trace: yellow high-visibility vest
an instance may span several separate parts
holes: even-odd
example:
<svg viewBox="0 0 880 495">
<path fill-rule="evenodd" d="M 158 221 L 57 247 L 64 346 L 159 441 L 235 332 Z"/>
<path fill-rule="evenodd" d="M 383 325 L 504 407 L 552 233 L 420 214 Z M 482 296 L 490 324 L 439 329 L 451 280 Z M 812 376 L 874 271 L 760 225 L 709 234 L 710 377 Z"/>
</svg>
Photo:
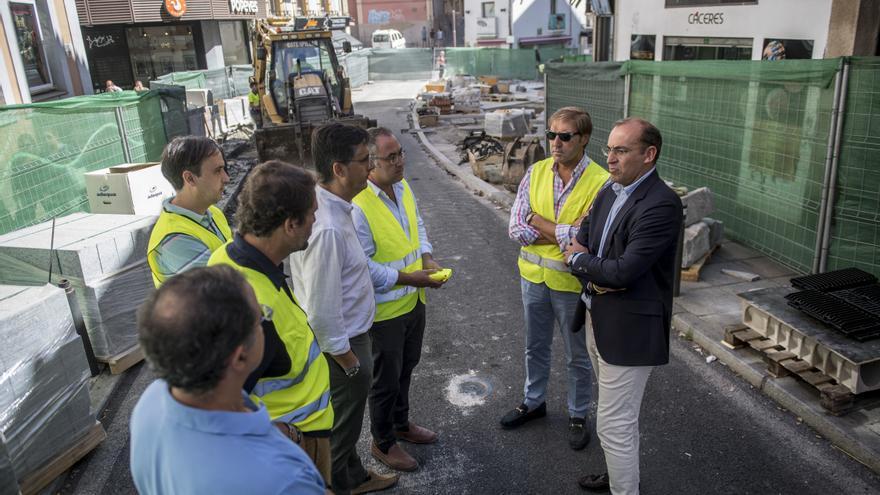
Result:
<svg viewBox="0 0 880 495">
<path fill-rule="evenodd" d="M 155 258 L 155 250 L 166 237 L 173 234 L 183 234 L 191 236 L 197 239 L 208 247 L 212 253 L 224 243 L 232 239 L 231 229 L 225 216 L 220 209 L 213 205 L 207 209 L 211 212 L 212 220 L 226 239 L 221 239 L 213 232 L 192 219 L 179 214 L 163 210 L 152 230 L 148 245 L 147 257 L 156 289 L 168 278 L 160 273 Z"/>
<path fill-rule="evenodd" d="M 409 236 L 405 233 L 401 224 L 378 196 L 372 187 L 366 187 L 352 201 L 363 210 L 371 231 L 377 251 L 372 256 L 373 261 L 398 271 L 409 273 L 423 269 L 418 230 L 418 222 L 415 199 L 407 182 L 403 180 L 403 194 L 401 199 L 409 225 Z M 413 310 L 419 300 L 425 303 L 425 290 L 409 286 L 396 285 L 388 292 L 375 294 L 377 305 L 375 322 L 388 320 L 405 314 Z"/>
<path fill-rule="evenodd" d="M 572 224 L 587 211 L 609 176 L 608 172 L 591 160 L 566 199 L 558 217 L 555 213 L 554 202 L 554 176 L 553 167 L 553 157 L 534 163 L 531 170 L 529 198 L 531 211 L 558 224 Z M 557 244 L 534 244 L 521 248 L 518 264 L 521 276 L 532 283 L 544 283 L 553 290 L 577 293 L 581 291 L 581 284 L 571 273 L 565 262 L 563 253 Z"/>
<path fill-rule="evenodd" d="M 231 259 L 227 251 L 230 242 L 213 252 L 207 266 L 226 264 L 241 272 L 253 289 L 259 303 L 272 308 L 272 321 L 290 359 L 292 367 L 282 376 L 260 378 L 250 395 L 254 402 L 265 404 L 271 420 L 293 424 L 303 432 L 328 430 L 332 428 L 334 416 L 330 398 L 329 366 L 308 323 L 307 316 L 301 308 L 292 293 L 288 294 L 283 288 L 279 288 L 263 273 L 240 265 Z"/>
</svg>

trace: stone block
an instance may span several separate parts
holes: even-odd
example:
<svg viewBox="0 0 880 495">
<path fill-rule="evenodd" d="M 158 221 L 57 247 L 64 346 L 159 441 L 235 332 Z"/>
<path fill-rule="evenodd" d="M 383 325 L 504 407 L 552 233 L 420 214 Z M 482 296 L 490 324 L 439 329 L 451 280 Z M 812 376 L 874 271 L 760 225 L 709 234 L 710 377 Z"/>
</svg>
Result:
<svg viewBox="0 0 880 495">
<path fill-rule="evenodd" d="M 690 192 L 681 198 L 683 204 L 686 208 L 685 213 L 685 227 L 689 226 L 699 222 L 703 218 L 711 215 L 714 211 L 714 202 L 712 192 L 706 187 L 701 187 Z"/>
<path fill-rule="evenodd" d="M 722 243 L 724 236 L 724 226 L 723 222 L 709 217 L 706 217 L 701 220 L 709 227 L 709 234 L 710 246 L 713 248 L 720 245 Z"/>
<path fill-rule="evenodd" d="M 686 228 L 684 232 L 683 250 L 681 267 L 685 269 L 689 267 L 709 252 L 711 246 L 709 228 L 705 223 L 699 222 Z"/>
</svg>

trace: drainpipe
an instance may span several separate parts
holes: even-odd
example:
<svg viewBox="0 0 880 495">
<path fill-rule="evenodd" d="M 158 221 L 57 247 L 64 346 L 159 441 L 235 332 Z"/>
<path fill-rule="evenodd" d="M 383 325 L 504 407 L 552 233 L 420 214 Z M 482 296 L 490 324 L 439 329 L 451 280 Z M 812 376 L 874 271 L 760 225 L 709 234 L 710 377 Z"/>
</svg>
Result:
<svg viewBox="0 0 880 495">
<path fill-rule="evenodd" d="M 850 68 L 850 64 L 848 59 L 843 59 L 843 72 L 841 85 L 839 93 L 840 98 L 835 103 L 837 106 L 835 113 L 837 117 L 835 121 L 833 154 L 831 163 L 830 178 L 827 190 L 827 202 L 824 213 L 824 225 L 822 233 L 822 239 L 819 263 L 819 273 L 825 272 L 827 268 L 827 261 L 832 230 L 831 224 L 836 196 L 836 187 L 840 147 L 843 123 L 843 111 L 845 106 Z"/>
</svg>

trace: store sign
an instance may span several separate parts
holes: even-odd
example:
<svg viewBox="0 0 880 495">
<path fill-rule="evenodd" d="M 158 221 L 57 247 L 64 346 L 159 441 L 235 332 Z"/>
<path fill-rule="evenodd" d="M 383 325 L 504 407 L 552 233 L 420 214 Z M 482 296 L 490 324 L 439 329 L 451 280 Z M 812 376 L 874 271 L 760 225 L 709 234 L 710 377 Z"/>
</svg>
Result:
<svg viewBox="0 0 880 495">
<path fill-rule="evenodd" d="M 176 17 L 182 17 L 186 12 L 186 0 L 164 0 L 165 8 L 169 15 Z"/>
<path fill-rule="evenodd" d="M 235 14 L 257 14 L 258 8 L 258 4 L 257 0 L 230 0 L 230 11 Z"/>
<path fill-rule="evenodd" d="M 694 25 L 694 24 L 705 25 L 720 25 L 724 23 L 724 14 L 720 12 L 712 13 L 705 13 L 697 11 L 692 13 L 688 16 L 688 23 Z"/>
</svg>

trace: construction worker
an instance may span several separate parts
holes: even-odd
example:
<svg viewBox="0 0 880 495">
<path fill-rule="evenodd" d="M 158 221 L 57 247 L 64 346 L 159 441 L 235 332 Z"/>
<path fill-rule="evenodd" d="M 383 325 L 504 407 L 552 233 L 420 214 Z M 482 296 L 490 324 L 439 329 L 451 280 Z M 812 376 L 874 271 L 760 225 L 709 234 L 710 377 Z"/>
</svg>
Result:
<svg viewBox="0 0 880 495">
<path fill-rule="evenodd" d="M 290 253 L 306 248 L 315 218 L 316 202 L 314 190 L 315 181 L 307 172 L 290 164 L 279 161 L 271 161 L 258 165 L 249 175 L 239 196 L 239 204 L 236 214 L 237 232 L 232 240 L 214 252 L 208 265 L 226 264 L 241 272 L 255 291 L 258 302 L 271 312 L 271 321 L 264 322 L 265 348 L 262 363 L 244 384 L 253 399 L 265 405 L 271 418 L 293 441 L 297 442 L 315 463 L 326 484 L 330 484 L 331 459 L 329 438 L 334 416 L 331 404 L 328 365 L 310 326 L 306 315 L 288 284 L 282 268 L 283 261 Z"/>
<path fill-rule="evenodd" d="M 249 109 L 251 118 L 256 128 L 258 129 L 262 127 L 262 117 L 260 105 L 260 97 L 258 91 L 258 85 L 255 83 L 250 83 L 250 91 L 248 95 Z"/>
<path fill-rule="evenodd" d="M 373 380 L 369 398 L 373 442 L 371 448 L 372 456 L 394 470 L 412 471 L 418 468 L 418 462 L 397 444 L 397 439 L 418 444 L 435 443 L 438 437 L 435 432 L 409 421 L 409 390 L 412 373 L 419 361 L 426 321 L 425 312 L 425 287 L 438 288 L 444 284 L 429 277 L 441 267 L 434 261 L 430 244 L 410 186 L 403 178 L 405 155 L 398 140 L 390 130 L 381 127 L 368 130 L 370 158 L 374 166 L 369 175 L 368 187 L 355 196 L 352 216 L 360 242 L 369 260 L 369 268 L 377 304 L 376 315 L 370 331 L 373 361 Z"/>
<path fill-rule="evenodd" d="M 574 320 L 582 286 L 565 263 L 563 252 L 574 237 L 593 200 L 608 179 L 609 174 L 585 154 L 592 130 L 592 123 L 588 113 L 579 107 L 564 107 L 555 112 L 549 120 L 549 127 L 546 133 L 552 156 L 533 165 L 522 178 L 510 216 L 509 237 L 522 245 L 518 262 L 525 319 L 526 343 L 525 355 L 526 373 L 523 403 L 502 416 L 501 425 L 506 429 L 516 428 L 527 422 L 546 415 L 545 400 L 550 373 L 551 349 L 555 326 L 559 327 L 564 346 L 568 370 L 569 446 L 575 450 L 583 449 L 590 440 L 590 428 L 586 421 L 591 402 L 592 370 L 584 336 L 568 330 Z"/>
<path fill-rule="evenodd" d="M 221 197 L 224 189 L 229 180 L 222 151 L 214 141 L 206 137 L 186 136 L 174 138 L 165 148 L 161 158 L 162 173 L 175 190 L 175 196 L 164 201 L 162 211 L 152 231 L 148 246 L 147 258 L 156 288 L 169 277 L 192 268 L 206 265 L 211 253 L 233 237 L 225 214 L 214 205 Z"/>
</svg>

